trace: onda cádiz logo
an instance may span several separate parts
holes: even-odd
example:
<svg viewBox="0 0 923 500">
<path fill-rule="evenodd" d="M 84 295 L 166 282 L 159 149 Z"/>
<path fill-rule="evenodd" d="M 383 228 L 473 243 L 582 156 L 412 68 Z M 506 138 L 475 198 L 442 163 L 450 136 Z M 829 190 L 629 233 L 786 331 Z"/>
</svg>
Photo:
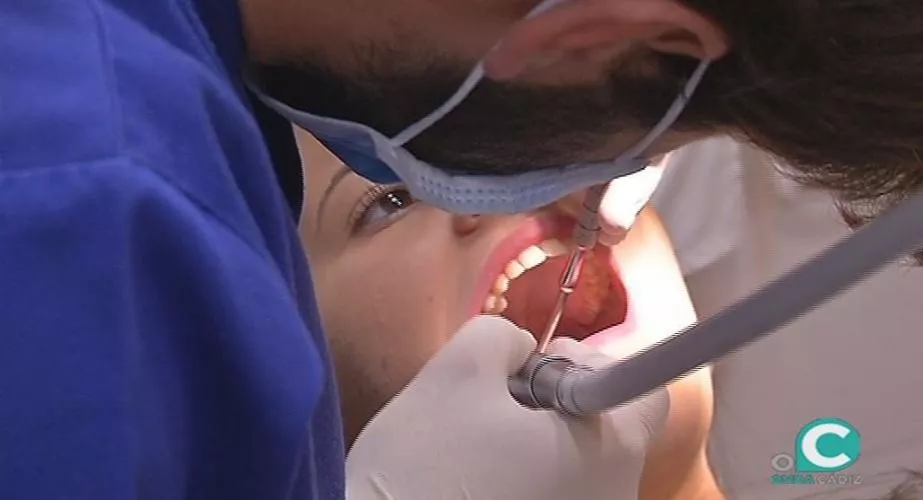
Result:
<svg viewBox="0 0 923 500">
<path fill-rule="evenodd" d="M 857 474 L 848 474 L 844 472 L 855 464 L 861 453 L 861 437 L 859 431 L 847 421 L 837 418 L 819 418 L 802 427 L 795 438 L 793 454 L 780 453 L 772 457 L 771 464 L 774 471 L 771 482 L 778 485 L 825 485 L 838 486 L 857 485 L 862 483 L 862 477 Z"/>
</svg>

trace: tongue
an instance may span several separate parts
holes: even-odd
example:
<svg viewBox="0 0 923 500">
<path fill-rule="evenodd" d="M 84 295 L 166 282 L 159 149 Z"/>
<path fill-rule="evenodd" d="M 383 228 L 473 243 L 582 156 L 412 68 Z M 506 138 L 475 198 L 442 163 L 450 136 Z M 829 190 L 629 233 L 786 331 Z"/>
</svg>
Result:
<svg viewBox="0 0 923 500">
<path fill-rule="evenodd" d="M 623 322 L 627 311 L 624 288 L 605 255 L 590 253 L 585 261 L 578 284 L 568 300 L 557 334 L 581 340 L 596 332 Z M 547 324 L 556 300 L 559 280 L 568 260 L 566 256 L 552 259 L 512 281 L 506 294 L 509 304 L 504 314 L 508 319 L 537 336 L 541 335 Z"/>
</svg>

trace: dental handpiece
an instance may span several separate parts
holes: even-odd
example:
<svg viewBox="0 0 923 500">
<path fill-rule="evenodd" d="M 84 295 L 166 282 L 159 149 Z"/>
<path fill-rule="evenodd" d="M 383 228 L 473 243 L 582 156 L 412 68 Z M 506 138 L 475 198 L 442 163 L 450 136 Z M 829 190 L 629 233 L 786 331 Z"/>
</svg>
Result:
<svg viewBox="0 0 923 500">
<path fill-rule="evenodd" d="M 564 270 L 560 278 L 556 302 L 536 349 L 536 354 L 544 354 L 560 323 L 568 299 L 575 289 L 587 254 L 596 245 L 600 228 L 598 217 L 601 202 L 605 193 L 606 185 L 600 185 L 588 189 L 581 212 L 573 233 L 573 241 L 574 247 L 570 254 Z"/>
<path fill-rule="evenodd" d="M 584 416 L 603 412 L 629 402 L 702 366 L 747 345 L 787 324 L 900 257 L 923 247 L 923 192 L 907 200 L 799 267 L 721 312 L 624 361 L 599 369 L 583 367 L 564 357 L 532 354 L 516 377 L 510 378 L 509 389 L 515 399 L 525 406 L 535 409 L 551 409 L 568 416 Z"/>
</svg>

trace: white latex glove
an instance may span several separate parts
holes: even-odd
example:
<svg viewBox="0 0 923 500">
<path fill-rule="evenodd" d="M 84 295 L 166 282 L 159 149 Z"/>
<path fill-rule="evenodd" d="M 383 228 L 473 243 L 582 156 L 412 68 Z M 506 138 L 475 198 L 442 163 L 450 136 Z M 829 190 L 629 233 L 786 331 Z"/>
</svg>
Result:
<svg viewBox="0 0 923 500">
<path fill-rule="evenodd" d="M 664 389 L 636 402 L 594 418 L 568 420 L 553 412 L 529 410 L 519 405 L 508 392 L 507 378 L 518 371 L 536 344 L 531 334 L 498 317 L 480 316 L 470 321 L 369 424 L 360 435 L 347 459 L 347 500 L 452 500 L 456 499 L 549 500 L 575 499 L 636 500 L 646 450 L 666 419 L 670 401 Z M 592 366 L 607 358 L 594 349 L 572 341 L 556 341 L 550 350 Z"/>
<path fill-rule="evenodd" d="M 640 211 L 649 201 L 660 182 L 663 172 L 663 165 L 656 164 L 647 167 L 637 173 L 615 179 L 609 183 L 600 208 L 600 221 L 601 231 L 599 237 L 599 243 L 603 245 L 612 246 L 619 243 L 624 239 Z M 572 215 L 576 216 L 582 208 L 585 191 L 581 191 L 568 196 L 559 203 L 564 211 Z"/>
</svg>

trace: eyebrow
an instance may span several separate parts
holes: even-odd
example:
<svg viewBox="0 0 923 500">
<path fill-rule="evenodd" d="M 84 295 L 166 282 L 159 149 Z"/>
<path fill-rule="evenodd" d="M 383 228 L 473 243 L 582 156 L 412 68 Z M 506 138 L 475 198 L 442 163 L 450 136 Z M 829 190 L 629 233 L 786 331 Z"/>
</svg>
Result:
<svg viewBox="0 0 923 500">
<path fill-rule="evenodd" d="M 351 169 L 345 165 L 341 165 L 339 169 L 334 174 L 321 196 L 316 215 L 315 228 L 315 232 L 317 232 L 321 225 L 322 217 L 324 210 L 332 192 L 347 174 L 351 173 Z"/>
</svg>

